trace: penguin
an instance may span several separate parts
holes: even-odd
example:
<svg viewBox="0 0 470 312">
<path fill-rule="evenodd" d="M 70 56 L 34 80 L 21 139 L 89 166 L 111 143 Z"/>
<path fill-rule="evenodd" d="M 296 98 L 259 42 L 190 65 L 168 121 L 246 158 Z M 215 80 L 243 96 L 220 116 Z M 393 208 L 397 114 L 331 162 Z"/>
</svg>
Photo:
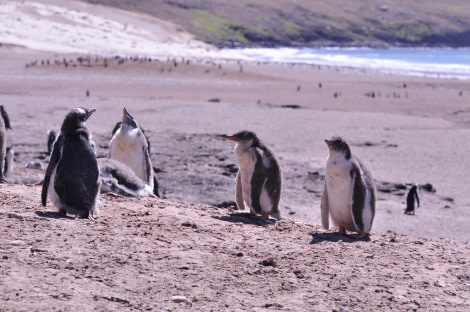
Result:
<svg viewBox="0 0 470 312">
<path fill-rule="evenodd" d="M 418 185 L 416 184 L 414 184 L 410 189 L 407 196 L 407 206 L 405 212 L 405 214 L 415 215 L 415 200 L 418 208 L 420 206 L 419 197 Z"/>
<path fill-rule="evenodd" d="M 93 143 L 90 132 L 86 128 L 85 124 L 87 120 L 96 110 L 78 107 L 73 109 L 66 115 L 57 138 L 54 143 L 48 166 L 44 178 L 41 197 L 43 206 L 46 206 L 47 196 L 58 209 L 60 213 L 65 215 L 66 213 L 75 214 L 88 219 L 93 220 L 99 211 L 99 195 L 100 183 L 99 170 Z"/>
<path fill-rule="evenodd" d="M 0 113 L 5 125 L 5 128 L 8 129 L 12 129 L 11 127 L 9 118 L 7 113 L 3 105 L 0 105 Z"/>
<path fill-rule="evenodd" d="M 47 144 L 48 154 L 50 155 L 52 151 L 53 145 L 54 142 L 56 138 L 56 134 L 54 130 L 48 130 L 47 133 Z"/>
<path fill-rule="evenodd" d="M 105 158 L 98 159 L 98 163 L 101 180 L 101 192 L 111 192 L 128 197 L 144 197 L 146 196 L 155 197 L 152 190 L 149 185 L 145 184 L 128 166 L 116 160 Z"/>
<path fill-rule="evenodd" d="M 125 107 L 123 110 L 123 116 L 121 125 L 115 132 L 109 144 L 110 148 L 110 152 L 108 158 L 116 160 L 126 165 L 133 170 L 135 174 L 147 184 L 152 189 L 154 189 L 154 175 L 153 168 L 149 152 L 148 143 L 147 139 L 141 128 L 137 124 L 135 120 L 128 112 Z"/>
<path fill-rule="evenodd" d="M 244 211 L 246 204 L 250 209 L 250 213 L 254 215 L 258 214 L 267 219 L 271 216 L 279 220 L 281 217 L 279 210 L 279 203 L 281 194 L 282 180 L 281 167 L 278 160 L 270 149 L 265 145 L 261 141 L 255 133 L 248 131 L 241 131 L 232 135 L 226 135 L 225 138 L 237 142 L 234 151 L 239 164 L 239 169 L 236 178 L 236 202 L 239 209 Z"/>
<path fill-rule="evenodd" d="M 329 149 L 329 154 L 326 160 L 325 180 L 324 189 L 321 201 L 321 214 L 322 224 L 325 229 L 329 229 L 329 218 L 330 214 L 334 225 L 338 227 L 338 231 L 342 234 L 346 234 L 346 230 L 356 232 L 362 236 L 370 234 L 371 229 L 375 213 L 376 190 L 373 178 L 370 172 L 358 158 L 353 155 L 347 142 L 340 137 L 334 137 L 329 140 L 324 140 Z"/>
<path fill-rule="evenodd" d="M 4 170 L 3 172 L 5 177 L 9 176 L 9 175 L 12 171 L 14 166 L 13 161 L 14 163 L 14 150 L 12 146 L 8 146 L 6 149 L 6 153 L 4 165 Z"/>
<path fill-rule="evenodd" d="M 6 139 L 6 128 L 4 118 L 0 118 L 0 183 L 8 183 L 5 178 L 4 175 L 4 167 L 6 152 L 6 148 L 7 144 Z"/>
</svg>

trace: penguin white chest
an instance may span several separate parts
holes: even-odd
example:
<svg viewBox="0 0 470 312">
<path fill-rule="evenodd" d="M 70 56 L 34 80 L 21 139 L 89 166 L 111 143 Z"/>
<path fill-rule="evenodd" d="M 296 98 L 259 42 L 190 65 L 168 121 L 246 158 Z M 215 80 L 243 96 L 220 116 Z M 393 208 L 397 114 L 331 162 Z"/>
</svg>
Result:
<svg viewBox="0 0 470 312">
<path fill-rule="evenodd" d="M 328 197 L 330 215 L 333 221 L 336 226 L 340 225 L 349 228 L 355 228 L 352 213 L 352 195 L 353 191 L 352 189 L 353 185 L 350 173 L 352 166 L 351 162 L 342 156 L 334 157 L 328 156 L 326 164 L 326 174 L 325 178 Z"/>
<path fill-rule="evenodd" d="M 252 190 L 251 180 L 255 167 L 256 157 L 254 149 L 243 150 L 237 146 L 235 149 L 235 153 L 237 157 L 239 164 L 239 173 L 242 187 L 243 199 L 251 208 L 251 188 Z"/>
<path fill-rule="evenodd" d="M 121 162 L 125 164 L 133 170 L 138 177 L 147 182 L 147 177 L 145 165 L 146 157 L 142 142 L 141 141 L 143 136 L 138 136 L 138 129 L 135 129 L 131 131 L 122 131 L 118 130 L 113 138 L 110 143 L 111 151 L 110 158 Z"/>
</svg>

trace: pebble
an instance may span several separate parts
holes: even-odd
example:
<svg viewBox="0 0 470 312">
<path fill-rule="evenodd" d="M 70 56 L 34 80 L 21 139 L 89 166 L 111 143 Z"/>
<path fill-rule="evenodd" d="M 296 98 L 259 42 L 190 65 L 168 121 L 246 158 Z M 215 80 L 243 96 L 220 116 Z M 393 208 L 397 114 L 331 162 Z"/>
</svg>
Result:
<svg viewBox="0 0 470 312">
<path fill-rule="evenodd" d="M 177 303 L 187 302 L 188 301 L 186 297 L 185 296 L 181 296 L 177 295 L 176 296 L 172 296 L 171 299 L 173 301 Z"/>
</svg>

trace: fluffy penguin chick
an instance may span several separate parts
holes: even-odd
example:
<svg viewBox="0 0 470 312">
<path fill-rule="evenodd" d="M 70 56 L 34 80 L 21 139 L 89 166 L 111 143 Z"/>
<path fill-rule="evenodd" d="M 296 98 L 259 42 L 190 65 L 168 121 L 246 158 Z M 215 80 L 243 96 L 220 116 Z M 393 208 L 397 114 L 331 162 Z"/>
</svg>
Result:
<svg viewBox="0 0 470 312">
<path fill-rule="evenodd" d="M 237 142 L 235 149 L 235 154 L 239 163 L 239 170 L 236 177 L 236 202 L 239 209 L 244 211 L 246 202 L 252 214 L 259 214 L 266 218 L 270 215 L 277 219 L 281 218 L 279 211 L 279 204 L 281 193 L 282 178 L 279 162 L 269 148 L 262 143 L 255 133 L 248 131 L 242 131 L 230 136 L 224 138 Z"/>
<path fill-rule="evenodd" d="M 357 232 L 362 235 L 370 233 L 375 213 L 376 192 L 374 182 L 370 173 L 358 158 L 352 155 L 348 144 L 341 137 L 334 137 L 325 141 L 329 149 L 329 154 L 326 161 L 326 170 L 324 191 L 321 202 L 321 214 L 322 224 L 325 229 L 329 229 L 329 215 L 340 233 L 346 233 L 346 230 Z"/>
<path fill-rule="evenodd" d="M 154 197 L 153 192 L 149 185 L 145 184 L 143 180 L 136 176 L 132 169 L 120 162 L 115 160 L 105 158 L 107 159 L 98 159 L 98 163 L 102 182 L 101 185 L 101 192 L 113 192 L 120 195 L 130 197 L 139 197 L 150 196 Z"/>
<path fill-rule="evenodd" d="M 120 162 L 126 165 L 133 170 L 135 174 L 147 184 L 153 191 L 154 185 L 154 176 L 153 169 L 149 153 L 147 140 L 143 132 L 134 119 L 124 107 L 123 112 L 123 119 L 120 127 L 114 134 L 110 142 L 110 151 L 109 158 Z"/>
<path fill-rule="evenodd" d="M 99 207 L 99 192 L 100 184 L 99 171 L 91 135 L 85 126 L 85 122 L 95 111 L 95 109 L 75 108 L 64 119 L 59 135 L 54 143 L 48 166 L 46 170 L 42 191 L 42 205 L 46 206 L 47 195 L 52 203 L 58 208 L 61 213 L 69 213 L 78 215 L 92 219 L 98 213 Z"/>
</svg>

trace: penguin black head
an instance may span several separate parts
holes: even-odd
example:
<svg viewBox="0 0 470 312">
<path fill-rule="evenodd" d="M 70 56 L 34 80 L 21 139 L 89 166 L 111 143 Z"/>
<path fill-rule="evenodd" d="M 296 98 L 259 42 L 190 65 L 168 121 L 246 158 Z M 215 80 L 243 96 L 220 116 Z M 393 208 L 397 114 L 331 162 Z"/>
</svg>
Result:
<svg viewBox="0 0 470 312">
<path fill-rule="evenodd" d="M 327 145 L 330 151 L 333 151 L 339 153 L 345 153 L 347 158 L 348 160 L 351 156 L 351 154 L 349 146 L 345 140 L 344 140 L 340 137 L 333 137 L 329 140 L 324 140 Z"/>
<path fill-rule="evenodd" d="M 123 115 L 122 124 L 126 124 L 127 125 L 131 128 L 134 129 L 138 127 L 136 122 L 133 117 L 129 114 L 126 108 L 124 106 L 123 111 Z"/>
<path fill-rule="evenodd" d="M 238 132 L 233 135 L 229 136 L 225 136 L 226 139 L 234 141 L 241 144 L 245 144 L 249 146 L 253 146 L 254 147 L 259 146 L 260 142 L 259 138 L 257 136 L 254 132 L 244 130 L 239 132 Z"/>
<path fill-rule="evenodd" d="M 64 133 L 68 133 L 72 131 L 85 126 L 85 123 L 90 116 L 97 110 L 93 108 L 92 109 L 88 109 L 80 107 L 76 108 L 72 109 L 66 116 L 62 125 L 61 130 Z"/>
</svg>

